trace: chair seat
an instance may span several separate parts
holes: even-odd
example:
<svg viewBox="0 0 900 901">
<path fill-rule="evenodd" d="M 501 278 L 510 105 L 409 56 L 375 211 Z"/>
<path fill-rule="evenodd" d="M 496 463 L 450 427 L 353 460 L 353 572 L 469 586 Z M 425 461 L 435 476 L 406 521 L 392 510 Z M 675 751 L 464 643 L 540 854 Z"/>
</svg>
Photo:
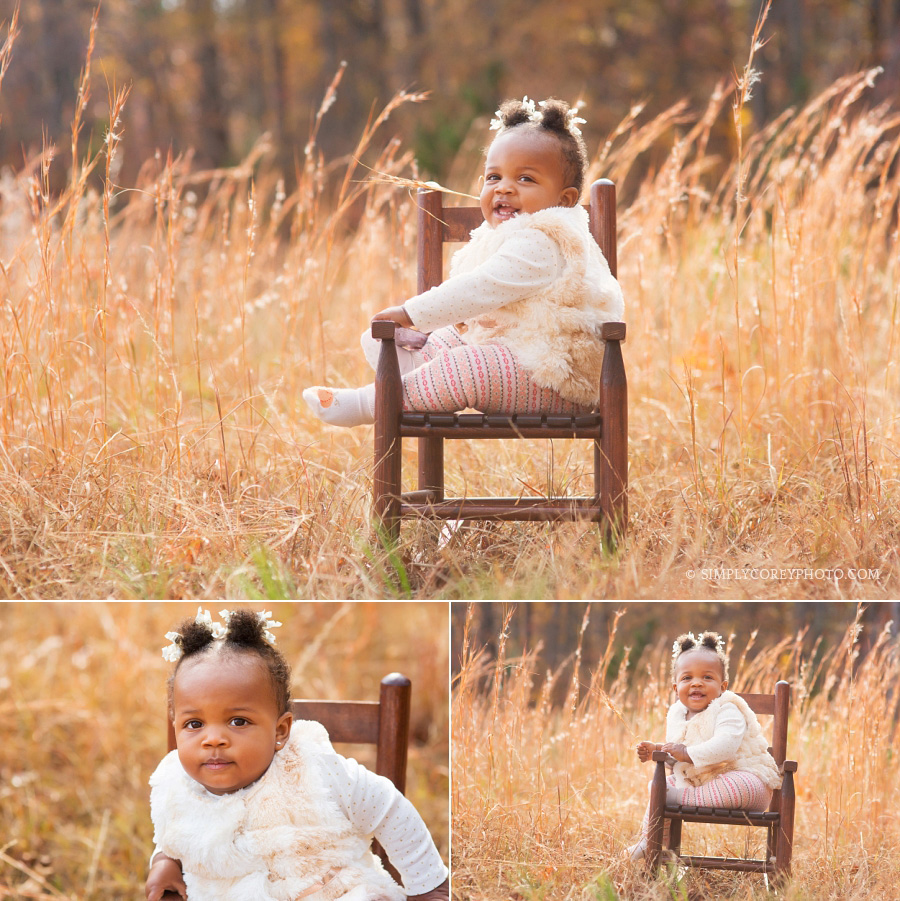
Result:
<svg viewBox="0 0 900 901">
<path fill-rule="evenodd" d="M 720 808 L 685 805 L 672 805 L 666 804 L 664 812 L 665 816 L 672 818 L 678 818 L 690 822 L 730 823 L 736 825 L 751 825 L 766 826 L 777 823 L 781 817 L 778 812 Z"/>
<path fill-rule="evenodd" d="M 400 415 L 400 432 L 403 437 L 435 437 L 469 439 L 474 438 L 593 438 L 598 441 L 602 436 L 602 415 L 598 413 L 563 416 L 543 414 L 427 413 L 406 412 Z"/>
</svg>

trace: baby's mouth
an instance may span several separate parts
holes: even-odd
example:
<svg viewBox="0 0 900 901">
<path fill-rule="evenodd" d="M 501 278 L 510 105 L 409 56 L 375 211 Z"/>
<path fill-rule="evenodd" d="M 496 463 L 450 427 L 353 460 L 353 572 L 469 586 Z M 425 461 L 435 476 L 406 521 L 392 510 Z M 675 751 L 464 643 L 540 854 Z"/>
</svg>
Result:
<svg viewBox="0 0 900 901">
<path fill-rule="evenodd" d="M 508 204 L 504 202 L 500 202 L 495 205 L 493 210 L 494 214 L 498 219 L 505 220 L 510 219 L 515 216 L 518 211 Z"/>
<path fill-rule="evenodd" d="M 218 758 L 211 758 L 204 762 L 203 766 L 210 770 L 217 771 L 223 769 L 233 762 Z"/>
</svg>

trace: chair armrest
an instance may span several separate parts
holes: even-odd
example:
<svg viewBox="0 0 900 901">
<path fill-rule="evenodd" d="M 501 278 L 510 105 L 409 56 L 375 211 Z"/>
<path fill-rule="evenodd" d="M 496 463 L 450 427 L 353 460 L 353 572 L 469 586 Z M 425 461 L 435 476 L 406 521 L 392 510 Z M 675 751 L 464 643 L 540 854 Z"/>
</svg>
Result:
<svg viewBox="0 0 900 901">
<path fill-rule="evenodd" d="M 398 359 L 396 350 L 395 337 L 398 326 L 395 322 L 388 320 L 372 320 L 371 325 L 371 333 L 373 338 L 381 340 L 381 345 L 375 378 L 376 396 L 381 395 L 394 398 L 397 407 L 396 411 L 391 408 L 391 416 L 395 412 L 398 416 L 401 392 L 401 379 Z"/>
<path fill-rule="evenodd" d="M 790 773 L 792 774 L 798 771 L 798 765 L 797 761 L 789 760 L 785 760 L 782 768 L 784 773 Z"/>
<path fill-rule="evenodd" d="M 378 339 L 384 339 L 393 340 L 397 326 L 397 323 L 390 320 L 373 320 L 371 323 L 371 333 L 373 338 Z"/>
</svg>

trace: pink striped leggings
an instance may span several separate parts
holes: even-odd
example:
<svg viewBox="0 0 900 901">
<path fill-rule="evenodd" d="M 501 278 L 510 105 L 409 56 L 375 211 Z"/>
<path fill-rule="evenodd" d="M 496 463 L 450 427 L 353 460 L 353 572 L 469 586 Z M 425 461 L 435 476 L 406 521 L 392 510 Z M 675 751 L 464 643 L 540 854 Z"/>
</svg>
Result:
<svg viewBox="0 0 900 901">
<path fill-rule="evenodd" d="M 750 810 L 766 810 L 771 802 L 773 792 L 755 774 L 738 770 L 720 774 L 700 787 L 675 788 L 675 774 L 670 775 L 667 780 L 666 804 L 672 804 Z M 649 808 L 642 823 L 642 834 L 646 837 L 649 819 Z"/>
<path fill-rule="evenodd" d="M 512 351 L 504 345 L 470 345 L 465 343 L 454 327 L 445 327 L 432 332 L 424 346 L 413 355 L 423 363 L 402 378 L 404 410 L 419 412 L 454 412 L 469 408 L 488 414 L 543 413 L 558 415 L 572 415 L 591 411 L 589 407 L 566 400 L 554 390 L 540 387 L 533 382 Z"/>
</svg>

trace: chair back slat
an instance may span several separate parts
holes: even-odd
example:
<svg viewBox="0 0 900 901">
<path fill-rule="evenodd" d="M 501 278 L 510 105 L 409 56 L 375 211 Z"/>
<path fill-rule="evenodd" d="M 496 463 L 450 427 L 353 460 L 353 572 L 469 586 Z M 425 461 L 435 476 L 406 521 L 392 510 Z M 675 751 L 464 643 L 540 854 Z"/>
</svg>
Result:
<svg viewBox="0 0 900 901">
<path fill-rule="evenodd" d="M 362 744 L 377 744 L 379 731 L 379 703 L 360 701 L 331 701 L 300 699 L 292 699 L 291 704 L 292 712 L 295 720 L 313 720 L 322 724 L 328 733 L 331 741 Z"/>
<path fill-rule="evenodd" d="M 471 231 L 483 223 L 484 218 L 480 207 L 468 206 L 466 207 L 444 208 L 441 215 L 442 225 L 442 240 L 446 243 L 456 242 L 460 243 L 467 242 Z"/>
<path fill-rule="evenodd" d="M 419 214 L 418 223 L 420 293 L 440 282 L 440 278 L 435 281 L 436 273 L 434 269 L 437 258 L 435 244 L 450 243 L 464 243 L 469 240 L 471 231 L 483 223 L 484 219 L 480 206 L 443 207 L 443 193 L 420 188 L 418 195 Z M 613 277 L 617 270 L 615 185 L 608 179 L 601 179 L 591 185 L 590 204 L 584 207 L 589 214 L 590 230 L 609 263 Z M 428 261 L 424 265 L 430 269 L 426 278 L 427 286 L 421 288 L 423 259 Z"/>
<path fill-rule="evenodd" d="M 772 694 L 760 694 L 738 693 L 741 698 L 746 701 L 751 710 L 758 715 L 775 715 L 775 696 Z"/>
<path fill-rule="evenodd" d="M 420 189 L 417 196 L 418 211 L 417 232 L 417 271 L 418 279 L 417 292 L 420 294 L 441 283 L 443 279 L 443 217 L 451 211 L 443 209 L 443 197 L 442 192 Z M 468 233 L 462 240 L 468 240 Z"/>
<path fill-rule="evenodd" d="M 790 702 L 790 684 L 783 680 L 776 683 L 775 692 L 771 694 L 738 693 L 756 714 L 773 716 L 773 732 L 771 752 L 777 764 L 781 767 L 786 757 L 787 733 Z"/>
</svg>

